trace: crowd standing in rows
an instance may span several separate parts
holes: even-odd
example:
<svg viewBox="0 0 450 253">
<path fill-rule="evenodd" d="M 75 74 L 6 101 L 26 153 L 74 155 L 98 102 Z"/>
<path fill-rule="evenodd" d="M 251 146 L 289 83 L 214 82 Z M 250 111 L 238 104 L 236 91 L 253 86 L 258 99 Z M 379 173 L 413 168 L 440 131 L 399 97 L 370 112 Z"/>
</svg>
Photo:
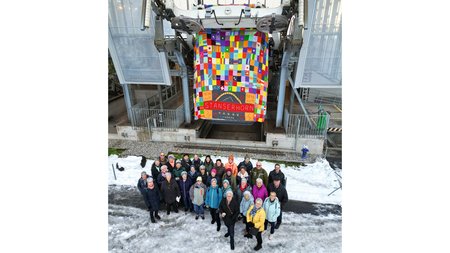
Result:
<svg viewBox="0 0 450 253">
<path fill-rule="evenodd" d="M 214 162 L 208 154 L 203 162 L 196 154 L 191 161 L 188 154 L 183 155 L 183 160 L 176 160 L 172 154 L 166 157 L 164 153 L 160 153 L 159 158 L 155 160 L 151 167 L 151 176 L 143 171 L 137 185 L 150 214 L 150 219 L 153 224 L 161 218 L 158 213 L 161 203 L 165 203 L 167 216 L 171 211 L 178 213 L 179 207 L 183 206 L 185 213 L 194 211 L 196 220 L 200 218 L 205 219 L 205 208 L 209 210 L 211 217 L 211 224 L 216 224 L 218 232 L 221 228 L 221 218 L 227 229 L 225 237 L 230 237 L 230 248 L 234 251 L 234 228 L 237 221 L 241 219 L 245 226 L 244 236 L 248 238 L 256 237 L 258 243 L 253 249 L 257 251 L 262 248 L 262 233 L 270 227 L 269 241 L 273 238 L 274 231 L 281 226 L 283 209 L 288 200 L 288 195 L 286 189 L 286 179 L 278 163 L 269 175 L 258 160 L 255 168 L 247 154 L 244 160 L 237 165 L 232 154 L 224 165 L 219 158 Z"/>
</svg>

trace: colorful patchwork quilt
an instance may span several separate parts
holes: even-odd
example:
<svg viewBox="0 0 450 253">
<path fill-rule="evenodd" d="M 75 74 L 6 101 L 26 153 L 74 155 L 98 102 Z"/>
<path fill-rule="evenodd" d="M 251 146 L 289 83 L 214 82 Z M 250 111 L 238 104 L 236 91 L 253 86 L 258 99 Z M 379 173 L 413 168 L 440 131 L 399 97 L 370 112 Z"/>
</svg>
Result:
<svg viewBox="0 0 450 253">
<path fill-rule="evenodd" d="M 244 121 L 263 122 L 265 117 L 268 85 L 268 34 L 256 30 L 242 29 L 232 29 L 224 30 L 208 29 L 197 34 L 195 49 L 194 99 L 195 119 L 201 119 L 235 121 Z"/>
</svg>

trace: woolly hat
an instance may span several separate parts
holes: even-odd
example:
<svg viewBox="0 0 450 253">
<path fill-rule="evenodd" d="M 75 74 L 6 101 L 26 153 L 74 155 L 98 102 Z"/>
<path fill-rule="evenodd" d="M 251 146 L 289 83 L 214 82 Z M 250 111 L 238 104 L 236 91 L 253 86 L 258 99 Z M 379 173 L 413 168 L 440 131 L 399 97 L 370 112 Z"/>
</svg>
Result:
<svg viewBox="0 0 450 253">
<path fill-rule="evenodd" d="M 211 180 L 211 184 L 213 181 L 217 183 L 217 179 L 216 178 L 212 178 Z"/>
<path fill-rule="evenodd" d="M 181 165 L 181 160 L 177 160 L 176 162 L 177 164 L 180 163 Z"/>
<path fill-rule="evenodd" d="M 152 177 L 148 177 L 147 179 L 147 183 L 152 182 L 153 182 L 153 178 Z"/>
<path fill-rule="evenodd" d="M 187 172 L 186 171 L 182 171 L 181 174 L 181 176 L 186 175 L 187 175 Z"/>
<path fill-rule="evenodd" d="M 211 172 L 212 173 L 217 173 L 217 170 L 216 169 L 212 169 Z"/>
<path fill-rule="evenodd" d="M 226 179 L 224 179 L 222 183 L 223 184 L 228 183 L 226 184 L 230 185 L 229 181 Z"/>
<path fill-rule="evenodd" d="M 197 182 L 200 181 L 201 182 L 202 181 L 202 177 L 200 176 L 198 176 L 196 180 Z"/>
<path fill-rule="evenodd" d="M 247 178 L 243 177 L 242 179 L 241 177 L 241 182 L 247 182 Z"/>
<path fill-rule="evenodd" d="M 190 168 L 195 168 L 195 165 L 191 164 L 193 165 L 190 165 Z"/>
<path fill-rule="evenodd" d="M 245 165 L 241 165 L 240 168 L 241 170 L 242 168 L 246 169 L 246 166 Z"/>
<path fill-rule="evenodd" d="M 167 157 L 170 159 L 173 158 L 171 159 L 175 159 L 175 156 L 171 154 Z"/>
<path fill-rule="evenodd" d="M 224 171 L 228 172 L 232 172 L 232 169 L 230 168 L 226 168 L 226 170 Z"/>
</svg>

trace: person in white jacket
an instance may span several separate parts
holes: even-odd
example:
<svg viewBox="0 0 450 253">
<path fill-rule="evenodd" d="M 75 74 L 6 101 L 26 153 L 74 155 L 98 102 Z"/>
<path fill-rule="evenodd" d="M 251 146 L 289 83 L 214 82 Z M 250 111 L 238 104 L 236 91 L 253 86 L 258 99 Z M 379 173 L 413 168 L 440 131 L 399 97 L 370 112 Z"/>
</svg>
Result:
<svg viewBox="0 0 450 253">
<path fill-rule="evenodd" d="M 264 226 L 266 231 L 268 229 L 268 225 L 270 222 L 271 228 L 269 236 L 269 240 L 271 240 L 275 230 L 275 224 L 279 215 L 280 215 L 281 209 L 281 205 L 277 197 L 276 196 L 276 192 L 270 192 L 270 196 L 266 198 L 263 204 L 263 207 L 266 213 L 266 218 Z"/>
</svg>

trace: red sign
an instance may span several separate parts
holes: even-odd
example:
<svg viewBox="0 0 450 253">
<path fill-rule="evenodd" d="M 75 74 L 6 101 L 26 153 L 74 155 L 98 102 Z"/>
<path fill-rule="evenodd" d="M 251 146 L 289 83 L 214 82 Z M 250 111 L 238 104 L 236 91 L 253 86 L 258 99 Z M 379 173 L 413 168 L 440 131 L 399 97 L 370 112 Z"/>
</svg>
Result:
<svg viewBox="0 0 450 253">
<path fill-rule="evenodd" d="M 214 101 L 208 101 L 204 102 L 204 108 L 202 109 L 209 110 L 221 110 L 237 112 L 249 112 L 253 113 L 254 111 L 254 104 L 237 104 L 228 102 Z"/>
</svg>

